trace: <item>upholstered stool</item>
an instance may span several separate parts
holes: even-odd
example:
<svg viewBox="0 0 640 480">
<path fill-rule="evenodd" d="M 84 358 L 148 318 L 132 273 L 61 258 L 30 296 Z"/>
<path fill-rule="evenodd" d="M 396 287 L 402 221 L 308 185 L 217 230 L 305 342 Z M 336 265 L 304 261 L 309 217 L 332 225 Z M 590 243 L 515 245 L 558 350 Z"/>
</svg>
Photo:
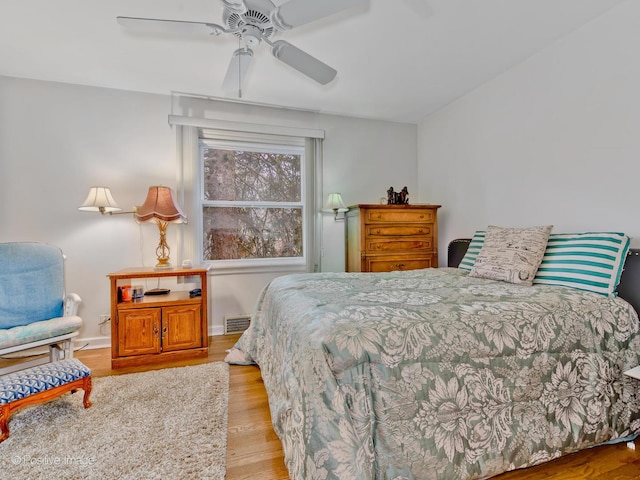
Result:
<svg viewBox="0 0 640 480">
<path fill-rule="evenodd" d="M 11 413 L 22 407 L 48 401 L 58 397 L 67 392 L 83 388 L 84 392 L 83 404 L 86 409 L 92 405 L 89 399 L 92 387 L 91 370 L 77 359 L 71 358 L 65 360 L 49 363 L 26 369 L 0 377 L 0 443 L 9 437 L 8 421 Z"/>
</svg>

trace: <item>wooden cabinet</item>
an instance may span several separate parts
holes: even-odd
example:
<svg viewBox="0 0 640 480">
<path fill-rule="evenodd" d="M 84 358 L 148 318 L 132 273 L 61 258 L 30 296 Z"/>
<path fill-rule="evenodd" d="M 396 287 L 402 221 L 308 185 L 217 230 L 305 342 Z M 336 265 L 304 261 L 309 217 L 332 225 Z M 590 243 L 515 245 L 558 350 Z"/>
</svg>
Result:
<svg viewBox="0 0 640 480">
<path fill-rule="evenodd" d="M 391 205 L 362 204 L 349 207 L 346 216 L 346 260 L 345 271 L 350 272 L 377 272 L 399 270 L 408 270 L 438 266 L 437 211 L 440 205 Z"/>
<path fill-rule="evenodd" d="M 160 270 L 132 268 L 109 274 L 111 295 L 112 368 L 150 364 L 162 361 L 204 357 L 208 356 L 207 293 L 207 268 L 201 268 Z M 171 282 L 170 293 L 161 295 L 146 295 L 139 299 L 124 300 L 119 292 L 122 288 L 154 279 L 165 279 Z M 189 289 L 201 288 L 201 296 L 190 298 Z"/>
</svg>

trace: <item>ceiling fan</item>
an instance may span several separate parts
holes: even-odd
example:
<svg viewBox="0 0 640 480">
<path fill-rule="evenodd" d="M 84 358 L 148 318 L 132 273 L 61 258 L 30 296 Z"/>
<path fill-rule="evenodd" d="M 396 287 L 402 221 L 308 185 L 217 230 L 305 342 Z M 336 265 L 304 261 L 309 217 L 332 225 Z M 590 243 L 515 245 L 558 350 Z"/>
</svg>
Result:
<svg viewBox="0 0 640 480">
<path fill-rule="evenodd" d="M 222 87 L 229 91 L 237 89 L 240 97 L 242 96 L 242 83 L 253 56 L 253 48 L 263 42 L 270 46 L 274 57 L 322 85 L 329 84 L 335 77 L 338 71 L 284 40 L 272 40 L 271 37 L 278 31 L 285 31 L 320 19 L 363 3 L 366 0 L 290 0 L 277 7 L 269 0 L 220 0 L 223 5 L 223 26 L 214 23 L 118 16 L 117 20 L 123 27 L 142 28 L 179 33 L 192 33 L 219 36 L 223 34 L 235 35 L 239 40 L 240 47 L 233 54 Z"/>
</svg>

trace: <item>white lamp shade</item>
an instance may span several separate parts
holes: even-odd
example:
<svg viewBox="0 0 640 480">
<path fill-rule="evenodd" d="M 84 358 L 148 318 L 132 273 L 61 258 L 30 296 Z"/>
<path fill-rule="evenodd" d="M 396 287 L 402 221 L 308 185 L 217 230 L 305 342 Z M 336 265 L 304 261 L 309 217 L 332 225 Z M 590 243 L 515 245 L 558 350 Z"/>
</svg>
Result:
<svg viewBox="0 0 640 480">
<path fill-rule="evenodd" d="M 322 210 L 324 212 L 330 212 L 343 213 L 348 211 L 348 209 L 345 205 L 343 201 L 340 193 L 330 193 L 327 198 L 327 201 L 325 205 Z"/>
<path fill-rule="evenodd" d="M 122 210 L 115 201 L 110 191 L 109 187 L 97 186 L 92 186 L 84 203 L 79 208 L 79 210 L 86 211 L 91 211 L 114 212 Z"/>
</svg>

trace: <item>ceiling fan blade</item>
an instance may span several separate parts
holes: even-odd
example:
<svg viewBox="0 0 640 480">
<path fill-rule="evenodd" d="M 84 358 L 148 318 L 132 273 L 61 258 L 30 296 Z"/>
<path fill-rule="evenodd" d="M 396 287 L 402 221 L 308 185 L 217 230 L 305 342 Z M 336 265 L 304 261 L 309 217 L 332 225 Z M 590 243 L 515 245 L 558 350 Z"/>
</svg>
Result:
<svg viewBox="0 0 640 480">
<path fill-rule="evenodd" d="M 283 40 L 279 40 L 272 43 L 272 52 L 275 57 L 288 65 L 321 84 L 324 85 L 330 82 L 335 78 L 337 71 L 303 51 L 289 43 Z"/>
<path fill-rule="evenodd" d="M 252 62 L 253 52 L 250 48 L 242 48 L 235 51 L 232 56 L 222 87 L 226 91 L 237 91 L 240 98 L 242 97 L 242 85 L 246 77 L 247 72 Z"/>
<path fill-rule="evenodd" d="M 226 9 L 239 15 L 241 15 L 247 12 L 246 6 L 243 0 L 221 0 L 221 2 Z"/>
<path fill-rule="evenodd" d="M 273 10 L 270 15 L 272 23 L 276 29 L 283 31 L 323 18 L 346 9 L 357 5 L 364 4 L 366 0 L 291 0 L 278 7 Z"/>
<path fill-rule="evenodd" d="M 218 36 L 227 31 L 223 26 L 211 23 L 158 19 L 134 17 L 117 16 L 118 23 L 124 27 L 158 33 L 175 33 L 202 34 Z"/>
</svg>

